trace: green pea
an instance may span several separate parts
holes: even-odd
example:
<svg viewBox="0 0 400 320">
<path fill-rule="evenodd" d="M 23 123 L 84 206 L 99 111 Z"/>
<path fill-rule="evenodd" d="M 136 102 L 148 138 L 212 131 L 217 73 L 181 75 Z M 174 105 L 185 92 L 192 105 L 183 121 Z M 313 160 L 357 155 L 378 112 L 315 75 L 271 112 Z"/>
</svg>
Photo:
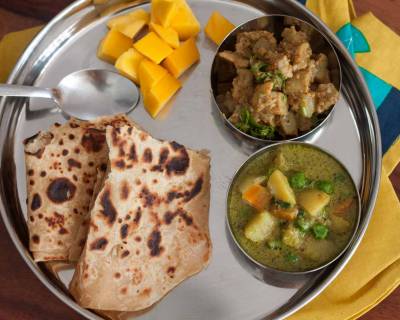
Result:
<svg viewBox="0 0 400 320">
<path fill-rule="evenodd" d="M 312 228 L 313 234 L 316 239 L 320 240 L 325 239 L 328 235 L 329 230 L 328 229 L 325 225 L 319 224 L 315 224 Z"/>
<path fill-rule="evenodd" d="M 297 255 L 291 252 L 288 252 L 285 256 L 285 258 L 288 262 L 293 263 L 293 264 L 298 262 L 299 258 Z"/>
<path fill-rule="evenodd" d="M 304 172 L 297 172 L 291 176 L 289 180 L 289 182 L 292 188 L 297 189 L 303 189 L 307 186 L 308 182 L 308 180 L 305 175 Z"/>
<path fill-rule="evenodd" d="M 315 187 L 320 190 L 328 194 L 332 194 L 334 192 L 334 188 L 332 183 L 329 181 L 324 180 L 320 180 L 315 182 Z"/>
</svg>

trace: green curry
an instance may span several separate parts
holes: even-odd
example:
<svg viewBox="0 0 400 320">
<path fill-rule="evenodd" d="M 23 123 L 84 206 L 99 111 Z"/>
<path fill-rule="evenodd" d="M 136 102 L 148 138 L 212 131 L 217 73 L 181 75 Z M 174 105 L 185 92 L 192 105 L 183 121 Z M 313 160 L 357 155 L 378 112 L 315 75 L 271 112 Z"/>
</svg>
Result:
<svg viewBox="0 0 400 320">
<path fill-rule="evenodd" d="M 249 162 L 239 173 L 230 191 L 228 199 L 228 218 L 230 226 L 237 241 L 247 254 L 263 265 L 290 272 L 310 270 L 325 264 L 337 256 L 347 245 L 352 235 L 357 219 L 358 202 L 355 187 L 346 170 L 334 159 L 327 154 L 315 148 L 301 144 L 288 144 L 279 146 L 268 152 L 261 153 Z"/>
</svg>

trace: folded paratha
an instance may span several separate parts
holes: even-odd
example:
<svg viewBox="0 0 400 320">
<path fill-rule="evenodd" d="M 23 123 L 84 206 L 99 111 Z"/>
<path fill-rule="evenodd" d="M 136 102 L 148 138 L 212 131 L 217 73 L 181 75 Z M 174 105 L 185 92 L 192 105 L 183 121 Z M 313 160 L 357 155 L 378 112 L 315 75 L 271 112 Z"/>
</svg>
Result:
<svg viewBox="0 0 400 320">
<path fill-rule="evenodd" d="M 132 126 L 124 126 L 120 128 L 107 127 L 107 143 L 109 147 L 109 171 L 102 188 L 97 197 L 92 210 L 86 245 L 79 260 L 70 288 L 71 293 L 82 307 L 100 310 L 127 311 L 138 311 L 150 307 L 185 279 L 199 272 L 208 265 L 211 253 L 211 244 L 209 236 L 208 219 L 210 192 L 210 159 L 205 153 L 192 151 L 175 142 L 165 142 L 154 139 L 146 133 Z"/>
<path fill-rule="evenodd" d="M 79 257 L 83 247 L 87 231 L 84 225 L 78 238 L 78 231 L 89 212 L 91 199 L 93 195 L 94 188 L 98 175 L 98 170 L 104 175 L 107 167 L 108 155 L 108 149 L 105 136 L 105 128 L 109 125 L 117 127 L 130 122 L 125 116 L 99 118 L 95 121 L 89 122 L 72 119 L 63 125 L 55 124 L 46 132 L 41 132 L 34 136 L 25 140 L 24 144 L 26 164 L 27 184 L 28 227 L 30 236 L 30 249 L 33 254 L 35 261 L 76 261 Z"/>
</svg>

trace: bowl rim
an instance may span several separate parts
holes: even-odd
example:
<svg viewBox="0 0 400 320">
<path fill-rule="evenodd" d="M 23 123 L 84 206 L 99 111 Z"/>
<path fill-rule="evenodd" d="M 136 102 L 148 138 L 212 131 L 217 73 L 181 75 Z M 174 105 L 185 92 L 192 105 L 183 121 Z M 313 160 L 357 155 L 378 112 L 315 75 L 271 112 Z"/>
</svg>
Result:
<svg viewBox="0 0 400 320">
<path fill-rule="evenodd" d="M 361 201 L 358 189 L 350 173 L 344 164 L 328 151 L 325 149 L 310 143 L 297 141 L 284 141 L 268 145 L 267 145 L 253 153 L 243 162 L 234 174 L 229 185 L 226 196 L 226 223 L 228 227 L 230 236 L 235 244 L 244 255 L 244 256 L 259 267 L 264 270 L 275 272 L 284 275 L 303 275 L 315 272 L 327 267 L 343 255 L 354 241 L 360 223 L 361 215 Z M 356 198 L 357 208 L 356 213 L 357 215 L 350 238 L 349 239 L 341 251 L 331 259 L 324 263 L 316 267 L 307 270 L 299 271 L 287 271 L 272 267 L 261 263 L 252 257 L 240 244 L 234 234 L 230 223 L 229 212 L 229 203 L 231 192 L 236 181 L 240 174 L 247 166 L 251 162 L 257 157 L 274 149 L 278 148 L 283 145 L 302 145 L 300 146 L 311 148 L 323 153 L 330 157 L 334 160 L 343 168 L 350 178 L 352 184 L 356 193 L 355 198 Z"/>
<path fill-rule="evenodd" d="M 312 24 L 297 17 L 283 14 L 266 14 L 259 17 L 252 19 L 240 24 L 228 33 L 223 40 L 218 46 L 213 58 L 211 66 L 210 75 L 211 92 L 215 106 L 216 106 L 221 117 L 231 130 L 245 138 L 264 145 L 267 144 L 271 144 L 288 141 L 301 141 L 319 131 L 331 118 L 335 108 L 339 101 L 342 94 L 342 83 L 343 77 L 341 64 L 337 53 L 332 43 L 324 33 Z M 318 33 L 323 38 L 334 54 L 337 63 L 339 80 L 337 89 L 339 94 L 339 98 L 322 121 L 318 125 L 298 136 L 285 139 L 274 140 L 257 138 L 240 130 L 226 118 L 226 116 L 218 104 L 216 97 L 216 91 L 213 85 L 213 71 L 217 57 L 226 41 L 242 28 L 247 25 L 261 19 L 270 18 L 284 18 L 286 17 L 295 19 L 309 26 Z"/>
</svg>

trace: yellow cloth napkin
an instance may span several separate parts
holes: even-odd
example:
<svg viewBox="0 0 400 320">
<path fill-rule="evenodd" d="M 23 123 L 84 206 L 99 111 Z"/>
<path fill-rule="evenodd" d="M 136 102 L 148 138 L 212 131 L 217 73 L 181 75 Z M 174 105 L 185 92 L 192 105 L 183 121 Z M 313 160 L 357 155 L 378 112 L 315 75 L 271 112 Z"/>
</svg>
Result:
<svg viewBox="0 0 400 320">
<path fill-rule="evenodd" d="M 389 176 L 399 162 L 400 152 L 400 141 L 396 142 L 386 153 L 383 160 L 382 177 L 378 199 L 373 216 L 365 236 L 354 256 L 339 276 L 324 292 L 301 310 L 289 318 L 293 320 L 331 320 L 355 319 L 369 310 L 381 301 L 395 289 L 400 284 L 400 239 L 398 235 L 400 227 L 400 207 L 398 199 L 389 180 Z M 307 7 L 319 15 L 336 32 L 346 23 L 350 21 L 366 32 L 371 32 L 378 24 L 382 35 L 381 22 L 372 16 L 356 18 L 351 1 L 341 0 L 307 0 Z M 0 81 L 4 82 L 22 52 L 34 35 L 38 32 L 40 28 L 34 28 L 23 31 L 11 33 L 4 37 L 0 43 Z M 400 73 L 398 69 L 394 70 L 395 76 L 386 78 L 383 63 L 368 62 L 368 58 L 357 57 L 357 61 L 369 71 L 369 67 L 393 86 L 399 87 Z M 393 37 L 385 28 L 384 37 Z M 385 50 L 385 61 L 390 58 Z M 371 17 L 375 25 L 370 25 Z M 338 12 L 342 12 L 342 14 L 331 15 Z M 399 64 L 393 68 L 399 68 Z M 399 41 L 397 37 L 394 41 Z"/>
</svg>

